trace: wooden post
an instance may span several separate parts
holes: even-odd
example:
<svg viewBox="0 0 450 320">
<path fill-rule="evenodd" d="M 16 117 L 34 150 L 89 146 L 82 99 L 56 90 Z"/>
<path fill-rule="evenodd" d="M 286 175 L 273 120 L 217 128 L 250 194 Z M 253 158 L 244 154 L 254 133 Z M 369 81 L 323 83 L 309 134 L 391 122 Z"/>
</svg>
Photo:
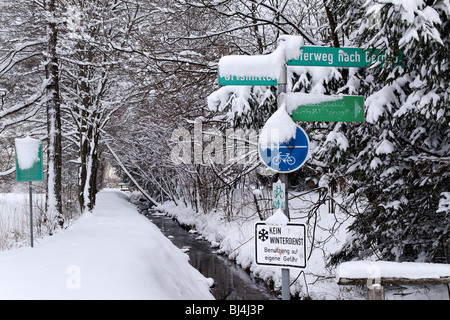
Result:
<svg viewBox="0 0 450 320">
<path fill-rule="evenodd" d="M 431 275 L 434 271 L 430 270 L 430 276 L 428 277 L 417 278 L 401 277 L 384 277 L 378 276 L 374 278 L 359 278 L 339 277 L 338 281 L 338 285 L 350 285 L 367 286 L 367 300 L 385 300 L 385 292 L 384 288 L 382 284 L 409 285 L 420 284 L 420 285 L 433 284 L 450 284 L 450 274 L 443 274 L 438 277 Z"/>
<path fill-rule="evenodd" d="M 374 284 L 372 285 L 367 287 L 367 290 L 368 300 L 385 300 L 385 294 L 384 287 L 380 284 Z"/>
</svg>

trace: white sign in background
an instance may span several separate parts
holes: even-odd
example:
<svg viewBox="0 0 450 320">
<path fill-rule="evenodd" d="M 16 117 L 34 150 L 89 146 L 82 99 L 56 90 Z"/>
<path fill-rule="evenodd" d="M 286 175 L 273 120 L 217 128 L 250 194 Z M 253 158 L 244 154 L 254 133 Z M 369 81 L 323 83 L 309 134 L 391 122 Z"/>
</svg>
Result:
<svg viewBox="0 0 450 320">
<path fill-rule="evenodd" d="M 255 223 L 255 261 L 257 265 L 273 266 L 289 268 L 306 268 L 306 225 L 289 223 L 285 225 L 273 225 L 262 222 Z"/>
</svg>

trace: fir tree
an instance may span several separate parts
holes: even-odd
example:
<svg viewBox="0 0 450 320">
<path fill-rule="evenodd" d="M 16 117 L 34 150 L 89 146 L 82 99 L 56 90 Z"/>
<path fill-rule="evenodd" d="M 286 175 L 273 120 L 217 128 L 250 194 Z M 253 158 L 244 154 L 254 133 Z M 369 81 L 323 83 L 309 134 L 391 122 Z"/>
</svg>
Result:
<svg viewBox="0 0 450 320">
<path fill-rule="evenodd" d="M 360 73 L 361 88 L 366 90 L 366 122 L 362 125 L 351 127 L 346 137 L 358 137 L 358 141 L 347 157 L 348 163 L 340 168 L 342 174 L 346 175 L 348 183 L 346 198 L 348 205 L 358 203 L 361 209 L 350 229 L 353 235 L 343 249 L 332 258 L 333 263 L 343 260 L 372 257 L 389 260 L 404 261 L 428 261 L 449 263 L 449 237 L 450 215 L 449 210 L 439 210 L 439 204 L 448 192 L 450 185 L 450 153 L 449 69 L 449 17 L 450 7 L 448 1 L 368 1 L 354 17 L 347 20 L 347 25 L 340 27 L 357 45 L 381 49 L 386 56 L 385 64 Z"/>
</svg>

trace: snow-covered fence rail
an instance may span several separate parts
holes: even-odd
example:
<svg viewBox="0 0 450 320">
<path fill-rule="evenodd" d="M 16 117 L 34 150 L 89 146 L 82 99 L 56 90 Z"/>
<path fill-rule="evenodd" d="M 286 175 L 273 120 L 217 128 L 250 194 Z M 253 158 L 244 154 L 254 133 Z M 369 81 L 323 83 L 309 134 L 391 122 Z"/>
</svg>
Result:
<svg viewBox="0 0 450 320">
<path fill-rule="evenodd" d="M 372 262 L 370 261 L 355 261 L 341 264 L 337 269 L 336 279 L 339 285 L 367 285 L 368 295 L 368 300 L 384 300 L 384 289 L 383 285 L 390 284 L 400 285 L 417 284 L 450 284 L 450 264 L 413 263 L 409 262 L 400 263 L 383 261 Z"/>
</svg>

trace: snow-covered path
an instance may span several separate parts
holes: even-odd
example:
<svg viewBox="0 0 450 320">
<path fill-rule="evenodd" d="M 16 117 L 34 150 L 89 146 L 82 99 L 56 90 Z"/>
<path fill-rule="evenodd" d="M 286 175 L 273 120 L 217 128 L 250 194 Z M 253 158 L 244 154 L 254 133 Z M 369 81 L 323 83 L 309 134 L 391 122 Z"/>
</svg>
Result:
<svg viewBox="0 0 450 320">
<path fill-rule="evenodd" d="M 146 218 L 141 216 L 123 193 L 113 190 L 105 190 L 98 195 L 97 206 L 92 214 L 85 214 L 66 230 L 60 230 L 56 235 L 35 241 L 35 248 L 26 247 L 10 251 L 0 252 L 0 299 L 158 299 L 214 299 L 209 290 L 208 280 L 189 264 L 188 257 L 177 248 Z"/>
</svg>

